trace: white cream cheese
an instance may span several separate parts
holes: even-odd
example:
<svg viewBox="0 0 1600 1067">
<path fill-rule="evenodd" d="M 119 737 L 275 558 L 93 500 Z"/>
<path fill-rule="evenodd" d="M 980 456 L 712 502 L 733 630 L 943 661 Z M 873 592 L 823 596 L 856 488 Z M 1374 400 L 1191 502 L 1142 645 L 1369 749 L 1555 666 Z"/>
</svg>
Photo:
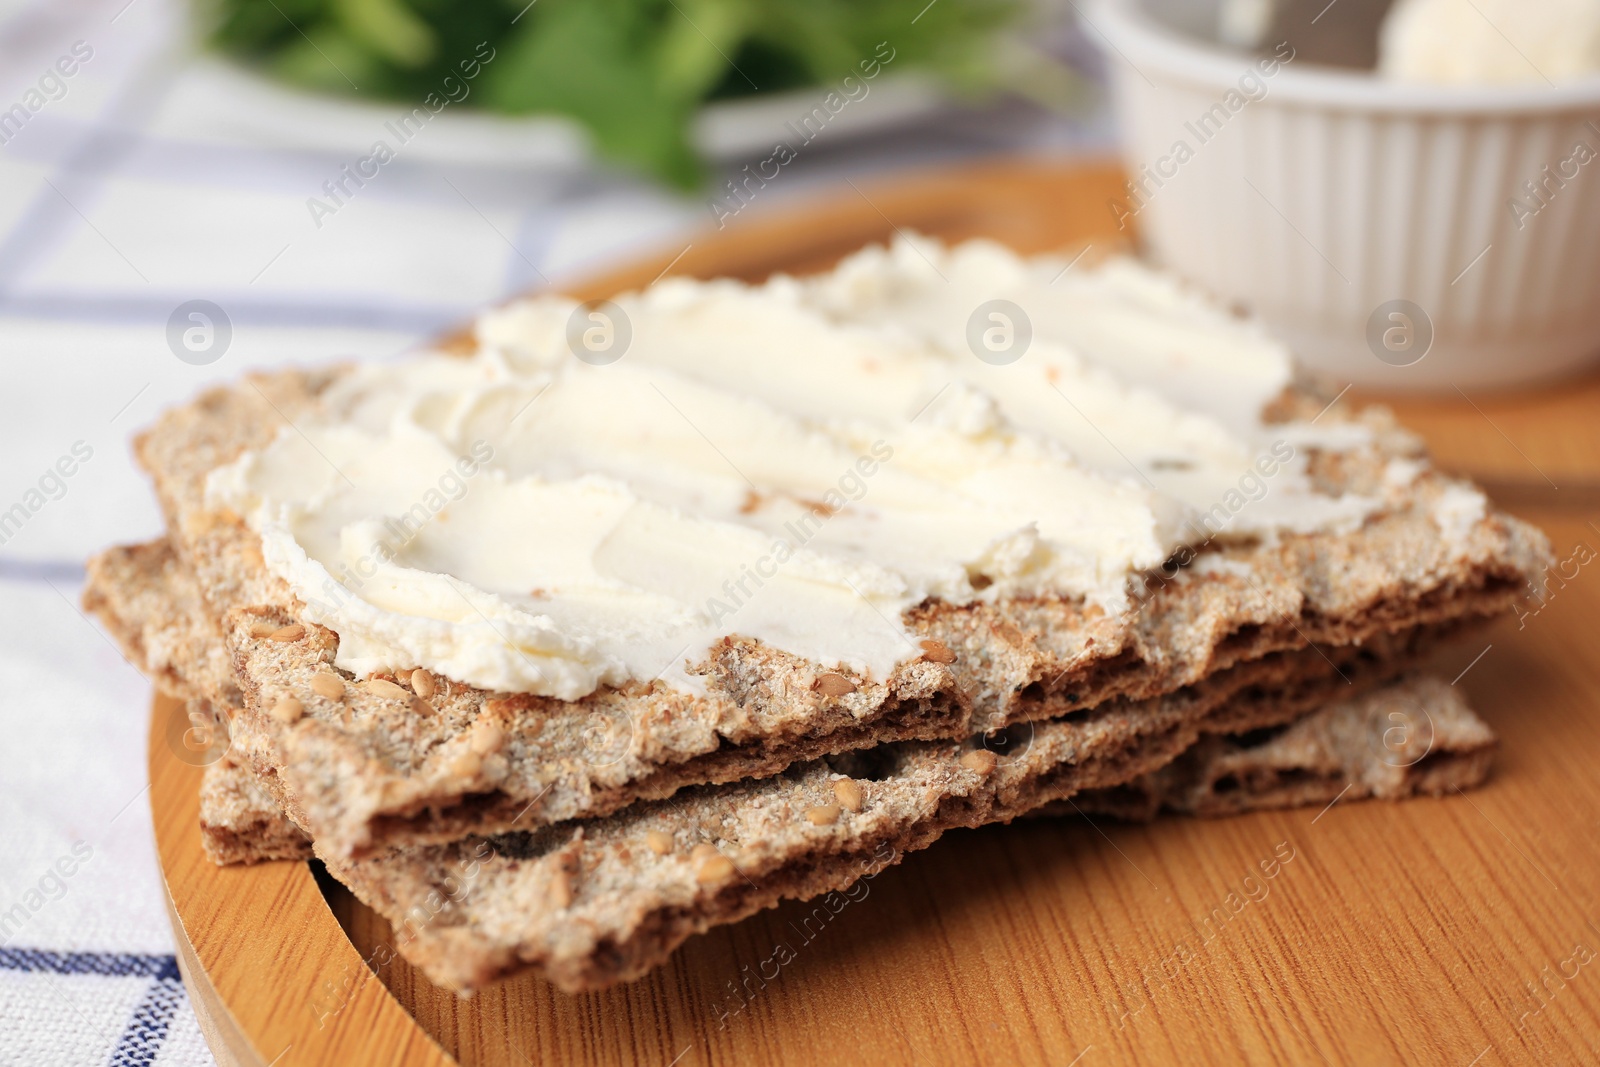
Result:
<svg viewBox="0 0 1600 1067">
<path fill-rule="evenodd" d="M 1440 84 L 1474 84 L 1559 83 L 1600 72 L 1600 0 L 1407 0 L 1398 0 L 1384 19 L 1379 36 L 1379 74 L 1399 80 Z"/>
<path fill-rule="evenodd" d="M 1026 260 L 981 241 L 947 250 L 920 239 L 858 254 L 821 279 L 777 278 L 762 286 L 674 279 L 617 300 L 631 338 L 620 360 L 600 367 L 576 359 L 566 339 L 577 304 L 560 296 L 530 299 L 482 316 L 470 359 L 432 353 L 356 368 L 331 389 L 320 413 L 210 476 L 209 500 L 245 515 L 262 537 L 265 562 L 307 603 L 307 617 L 340 633 L 339 665 L 359 675 L 420 666 L 483 688 L 579 698 L 601 685 L 659 678 L 694 689 L 683 668 L 724 635 L 743 634 L 804 657 L 882 677 L 921 651 L 902 626 L 902 612 L 932 596 L 957 603 L 1011 596 L 1060 595 L 1123 611 L 1132 574 L 1160 565 L 1178 545 L 1230 535 L 1357 525 L 1375 502 L 1313 492 L 1290 434 L 1262 424 L 1259 412 L 1289 381 L 1289 357 L 1254 324 L 1233 318 L 1131 260 L 1065 270 L 1066 260 Z M 1001 367 L 979 360 L 966 341 L 973 308 L 996 298 L 1025 309 L 1033 337 L 1022 357 Z"/>
</svg>

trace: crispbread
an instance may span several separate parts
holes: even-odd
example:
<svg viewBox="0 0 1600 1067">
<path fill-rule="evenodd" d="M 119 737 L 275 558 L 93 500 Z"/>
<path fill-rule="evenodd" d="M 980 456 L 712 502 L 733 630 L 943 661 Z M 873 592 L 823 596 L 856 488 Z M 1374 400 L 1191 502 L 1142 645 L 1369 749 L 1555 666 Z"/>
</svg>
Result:
<svg viewBox="0 0 1600 1067">
<path fill-rule="evenodd" d="M 1155 702 L 1156 711 L 1137 717 L 1102 707 L 1082 720 L 1039 723 L 1025 752 L 991 763 L 969 757 L 974 748 L 947 742 L 906 742 L 793 766 L 775 778 L 685 789 L 667 800 L 636 805 L 607 819 L 548 827 L 534 833 L 395 850 L 363 861 L 328 860 L 328 870 L 393 923 L 398 950 L 437 983 L 467 992 L 503 975 L 532 967 L 571 993 L 639 976 L 663 961 L 685 938 L 790 898 L 823 900 L 936 840 L 945 830 L 1007 820 L 1080 790 L 1104 788 L 1163 766 L 1195 739 L 1203 724 L 1190 716 L 1187 697 L 1173 696 Z M 1244 699 L 1262 725 L 1281 722 L 1325 699 L 1338 685 L 1323 681 Z M 1458 722 L 1468 715 L 1448 685 L 1415 679 L 1396 690 L 1440 721 Z M 1359 735 L 1390 690 L 1327 709 L 1340 734 Z M 1432 781 L 1471 784 L 1484 765 L 1470 759 L 1442 768 Z M 809 818 L 811 811 L 833 808 L 834 820 Z M 1371 739 L 1382 753 L 1381 730 Z"/>
<path fill-rule="evenodd" d="M 166 695 L 185 702 L 188 723 L 205 723 L 227 731 L 242 700 L 219 629 L 209 616 L 191 578 L 165 538 L 147 543 L 115 547 L 90 559 L 83 600 L 85 608 L 97 616 L 128 658 Z M 208 774 L 202 787 L 202 839 L 207 855 L 219 864 L 250 863 L 264 860 L 310 858 L 310 842 L 251 772 L 243 769 L 251 762 L 242 744 L 227 736 L 227 748 L 206 770 L 235 769 L 237 774 Z"/>
<path fill-rule="evenodd" d="M 98 617 L 131 663 L 135 664 L 164 692 L 181 699 L 205 695 L 225 705 L 237 706 L 242 700 L 221 632 L 200 596 L 189 573 L 177 557 L 168 538 L 145 543 L 114 547 L 89 559 L 82 606 Z"/>
<path fill-rule="evenodd" d="M 202 845 L 209 859 L 220 865 L 245 864 L 274 860 L 304 860 L 312 857 L 311 840 L 291 821 L 245 763 L 226 756 L 206 766 L 200 796 Z M 199 714 L 208 714 L 211 709 L 197 709 Z"/>
<path fill-rule="evenodd" d="M 241 713 L 236 703 L 227 703 L 232 678 L 219 671 L 221 635 L 213 625 L 187 572 L 166 540 L 110 549 L 92 562 L 85 600 L 122 644 L 124 651 L 168 693 L 189 703 L 191 721 L 233 723 Z M 1282 686 L 1289 682 L 1333 677 L 1335 665 L 1309 649 L 1299 653 L 1273 655 L 1231 668 L 1195 686 L 1190 713 L 1207 715 L 1207 730 L 1220 731 L 1247 729 L 1259 718 L 1259 710 L 1248 702 L 1234 709 L 1225 701 L 1248 685 Z M 1117 796 L 1092 799 L 1098 810 L 1113 810 L 1131 817 L 1153 802 L 1180 810 L 1206 812 L 1223 804 L 1224 790 L 1211 788 L 1216 800 L 1202 800 L 1206 784 L 1186 756 L 1188 771 L 1175 778 L 1172 769 L 1119 786 Z M 1408 635 L 1408 645 L 1387 638 L 1353 656 L 1350 649 L 1333 650 L 1362 684 L 1402 671 L 1438 635 L 1428 627 Z M 222 855 L 248 848 L 236 828 L 249 825 L 231 813 L 249 811 L 263 798 L 277 808 L 272 792 L 259 783 L 215 795 L 219 817 L 205 827 Z M 1205 766 L 1224 767 L 1237 742 L 1210 738 L 1195 747 L 1206 749 Z M 1280 740 L 1277 748 L 1248 748 L 1257 764 L 1292 744 L 1293 734 Z M 229 767 L 251 763 L 242 746 L 222 761 Z M 1129 715 L 1142 714 L 1142 706 L 1129 702 Z M 1268 795 L 1265 783 L 1248 795 Z M 1333 745 L 1321 744 L 1312 751 L 1334 751 Z M 1288 749 L 1291 762 L 1298 749 Z"/>
<path fill-rule="evenodd" d="M 951 828 L 1008 819 L 1044 802 L 1088 788 L 1113 801 L 1117 784 L 1144 775 L 1147 790 L 1162 779 L 1152 776 L 1205 732 L 1279 725 L 1350 689 L 1315 649 L 1266 656 L 1167 697 L 1139 702 L 1113 700 L 1090 712 L 1007 731 L 993 755 L 980 737 L 958 742 L 904 742 L 798 764 L 770 779 L 688 789 L 665 801 L 640 804 L 608 817 L 547 827 L 535 833 L 395 849 L 354 863 L 324 853 L 333 872 L 401 928 L 400 949 L 437 981 L 467 990 L 523 966 L 537 967 L 567 989 L 593 988 L 643 973 L 691 934 L 793 896 L 807 897 L 840 889 Z M 307 840 L 276 808 L 274 778 L 255 779 L 226 757 L 209 775 L 202 799 L 205 847 L 217 862 L 304 856 Z M 122 551 L 120 564 L 96 567 L 97 600 L 115 632 L 140 633 L 139 609 L 165 620 L 182 617 L 183 569 L 155 548 Z M 181 690 L 196 687 L 185 667 L 205 674 L 204 625 L 171 664 Z M 1395 661 L 1336 648 L 1354 682 L 1365 683 L 1395 668 Z M 695 844 L 717 845 L 733 867 L 719 875 L 689 854 Z M 1423 683 L 1412 683 L 1409 707 L 1432 708 L 1446 699 Z M 1250 671 L 1256 683 L 1243 693 L 1220 685 L 1228 675 Z M 432 881 L 447 878 L 460 899 L 437 896 Z M 1360 757 L 1346 729 L 1337 751 Z M 659 856 L 660 834 L 671 839 L 676 857 Z M 1288 797 L 1262 778 L 1263 795 Z M 1303 754 L 1289 733 L 1277 745 Z M 1238 774 L 1247 764 L 1236 757 L 1225 764 Z M 1370 719 L 1373 702 L 1355 702 Z M 1472 776 L 1459 773 L 1451 782 L 1471 784 Z M 1481 773 L 1483 764 L 1450 764 Z M 459 889 L 470 870 L 471 893 Z"/>
<path fill-rule="evenodd" d="M 1477 786 L 1487 776 L 1498 742 L 1491 730 L 1458 699 L 1438 699 L 1430 687 L 1426 706 L 1403 696 L 1404 687 L 1383 687 L 1361 702 L 1348 701 L 1313 710 L 1286 727 L 1261 731 L 1269 736 L 1207 735 L 1163 768 L 1114 787 L 1085 791 L 1069 802 L 1053 801 L 1027 814 L 1031 816 L 1108 815 L 1130 821 L 1146 821 L 1165 811 L 1211 817 L 1287 807 L 1376 798 L 1392 800 Z M 218 864 L 312 858 L 312 843 L 287 817 L 245 764 L 225 758 L 207 766 L 201 797 L 201 826 L 207 854 Z"/>
<path fill-rule="evenodd" d="M 312 626 L 303 641 L 282 643 L 251 634 L 251 624 L 300 622 L 296 600 L 262 563 L 258 539 L 237 517 L 206 510 L 205 474 L 311 411 L 336 371 L 258 376 L 170 412 L 137 443 L 141 461 L 154 477 L 180 556 L 192 567 L 212 615 L 223 620 L 245 702 L 234 728 L 331 855 L 351 855 L 389 843 L 448 840 L 469 829 L 502 830 L 600 814 L 695 783 L 774 773 L 792 761 L 896 739 L 957 737 L 1018 721 L 1056 717 L 1118 696 L 1144 700 L 1279 650 L 1405 642 L 1406 631 L 1501 612 L 1539 578 L 1548 547 L 1540 533 L 1495 512 L 1449 537 L 1432 516 L 1456 483 L 1427 470 L 1391 508 L 1351 535 L 1284 536 L 1276 545 L 1209 546 L 1197 562 L 1150 591 L 1141 611 L 1114 618 L 1063 600 L 1040 599 L 959 606 L 929 601 L 906 615 L 912 633 L 954 650 L 955 663 L 914 660 L 884 680 L 855 679 L 857 691 L 834 698 L 814 688 L 825 668 L 746 639 L 725 639 L 694 666 L 708 693 L 699 698 L 658 683 L 601 690 L 579 701 L 489 693 L 451 682 L 429 702 L 435 713 L 417 716 L 406 699 L 380 698 L 355 685 L 338 705 L 312 695 L 308 682 L 333 657 L 335 634 Z M 1337 456 L 1313 467 L 1318 479 L 1331 490 L 1382 492 L 1385 452 Z M 476 723 L 492 720 L 507 741 L 491 760 L 456 760 Z M 309 713 L 293 726 L 276 722 L 264 713 L 284 693 L 298 697 Z"/>
<path fill-rule="evenodd" d="M 1217 731 L 1248 728 L 1228 717 L 1227 701 L 1236 693 L 1253 686 L 1280 686 L 1287 681 L 1334 677 L 1341 670 L 1351 681 L 1369 684 L 1396 674 L 1451 628 L 1449 623 L 1379 634 L 1362 647 L 1348 646 L 1274 654 L 1236 664 L 1193 684 L 1196 713 L 1214 714 Z M 203 680 L 210 661 L 203 652 L 218 640 L 184 567 L 171 565 L 169 555 L 149 545 L 134 549 L 113 549 L 96 565 L 93 601 L 114 633 L 141 632 L 139 612 L 153 612 L 158 626 L 172 630 L 176 620 L 190 620 L 191 631 L 172 642 L 178 653 L 203 656 L 194 667 Z M 272 753 L 263 753 L 262 742 L 280 724 L 259 709 L 210 698 L 226 710 L 236 757 L 252 762 L 260 778 L 295 821 L 315 834 L 318 823 L 303 807 L 303 797 L 280 774 Z M 292 656 L 330 656 L 331 634 L 314 626 L 304 640 L 285 642 L 249 637 L 249 625 L 263 616 L 247 610 L 232 621 L 241 648 L 262 648 L 275 662 L 254 670 L 247 659 L 241 677 L 248 691 L 258 674 L 271 680 L 280 669 L 298 669 L 302 677 L 317 669 L 318 659 L 295 665 Z M 516 811 L 478 803 L 427 813 L 430 832 L 405 835 L 408 840 L 447 841 L 481 831 L 486 816 L 516 826 Z M 359 782 L 370 769 L 360 764 L 318 764 L 326 752 L 340 749 L 302 741 L 303 728 L 280 742 L 301 770 L 320 767 L 326 777 Z M 374 696 L 353 685 L 338 708 L 358 723 L 383 716 L 400 719 L 400 728 L 417 718 L 409 703 Z M 463 715 L 463 727 L 433 761 L 443 767 L 472 744 L 471 714 L 458 711 L 458 688 L 447 683 L 433 696 L 434 716 Z M 604 759 L 608 751 L 588 749 L 583 735 L 576 736 L 581 747 L 563 754 L 570 761 Z M 792 760 L 773 760 L 757 767 L 745 755 L 740 765 L 752 772 L 774 773 Z M 309 717 L 330 703 L 307 692 L 304 701 Z M 637 784 L 625 800 L 651 797 L 649 780 Z M 192 697 L 210 692 L 202 680 L 178 694 Z M 288 616 L 273 616 L 267 629 L 288 623 Z M 679 782 L 669 781 L 654 796 L 668 795 Z M 596 814 L 601 808 L 594 804 L 573 814 Z M 714 753 L 703 762 L 726 757 Z"/>
<path fill-rule="evenodd" d="M 210 622 L 189 576 L 165 540 L 110 550 L 92 563 L 86 599 L 121 643 L 127 655 L 171 695 L 187 701 L 190 721 L 231 723 L 239 713 L 236 706 L 217 708 L 219 689 L 230 680 L 218 671 L 221 636 Z M 208 766 L 201 799 L 203 840 L 208 854 L 219 864 L 311 856 L 311 839 L 286 816 L 273 794 L 248 768 L 250 761 L 241 749 Z M 1212 810 L 1198 795 L 1209 779 L 1201 767 L 1231 767 L 1230 755 L 1240 750 L 1237 742 L 1205 737 L 1194 748 L 1208 753 L 1205 761 L 1181 757 L 1182 775 L 1166 770 L 1079 799 L 1080 807 L 1130 817 L 1151 817 L 1164 801 L 1178 810 Z M 1206 714 L 1209 729 L 1229 729 L 1229 722 L 1243 726 L 1255 723 L 1262 713 L 1249 703 L 1232 710 L 1221 704 L 1223 679 L 1212 680 L 1209 695 L 1190 704 L 1190 714 Z M 1286 657 L 1272 657 L 1233 671 L 1260 679 L 1282 683 L 1307 667 L 1331 678 L 1308 650 L 1297 667 L 1279 662 Z M 1265 804 L 1275 795 L 1266 781 L 1251 780 L 1251 788 L 1231 794 Z M 1289 734 L 1274 745 L 1243 750 L 1258 767 L 1293 740 Z M 1375 672 L 1368 666 L 1360 671 L 1363 682 Z M 1130 717 L 1142 714 L 1143 708 L 1129 708 Z"/>
<path fill-rule="evenodd" d="M 1203 738 L 1167 766 L 1114 788 L 1082 794 L 1069 805 L 1052 802 L 1032 814 L 1065 815 L 1077 810 L 1113 815 L 1130 820 L 1148 820 L 1163 810 L 1209 817 L 1273 808 L 1376 798 L 1393 800 L 1421 794 L 1438 795 L 1479 784 L 1487 776 L 1499 740 L 1453 690 L 1430 678 L 1374 691 L 1361 701 L 1346 702 L 1313 712 L 1288 726 L 1259 731 L 1266 736 L 1212 736 Z"/>
</svg>

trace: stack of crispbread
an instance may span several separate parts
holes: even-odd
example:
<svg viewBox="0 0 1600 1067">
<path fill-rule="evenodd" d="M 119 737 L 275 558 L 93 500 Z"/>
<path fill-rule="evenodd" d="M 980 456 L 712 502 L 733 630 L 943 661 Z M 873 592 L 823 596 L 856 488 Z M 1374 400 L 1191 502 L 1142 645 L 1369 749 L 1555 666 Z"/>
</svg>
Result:
<svg viewBox="0 0 1600 1067">
<path fill-rule="evenodd" d="M 1495 739 L 1450 686 L 1409 673 L 1438 640 L 1507 609 L 1540 580 L 1548 550 L 1539 532 L 1492 509 L 1459 517 L 1466 486 L 1435 471 L 1380 412 L 1354 414 L 1293 391 L 1280 398 L 1271 417 L 1360 427 L 1365 446 L 1308 457 L 1318 491 L 1382 500 L 1354 528 L 1210 541 L 1143 591 L 1137 610 L 1110 614 L 1078 597 L 1038 595 L 917 603 L 900 621 L 919 649 L 884 676 L 808 658 L 734 632 L 684 657 L 697 688 L 638 678 L 573 699 L 478 688 L 411 662 L 359 676 L 336 665 L 341 634 L 308 618 L 306 603 L 263 556 L 261 536 L 244 517 L 215 506 L 206 489 L 211 472 L 326 414 L 319 405 L 347 370 L 255 376 L 168 413 L 136 443 L 168 521 L 166 539 L 106 552 L 91 562 L 86 604 L 157 684 L 227 731 L 230 749 L 205 771 L 201 832 L 217 863 L 317 857 L 363 900 L 403 930 L 397 947 L 435 982 L 464 991 L 530 967 L 571 992 L 636 977 L 661 964 L 686 937 L 790 898 L 831 893 L 958 828 L 1057 808 L 1146 819 L 1162 809 L 1208 815 L 1364 796 L 1393 798 L 1477 784 L 1486 774 Z M 1408 467 L 1403 486 L 1388 476 L 1398 458 Z"/>
</svg>

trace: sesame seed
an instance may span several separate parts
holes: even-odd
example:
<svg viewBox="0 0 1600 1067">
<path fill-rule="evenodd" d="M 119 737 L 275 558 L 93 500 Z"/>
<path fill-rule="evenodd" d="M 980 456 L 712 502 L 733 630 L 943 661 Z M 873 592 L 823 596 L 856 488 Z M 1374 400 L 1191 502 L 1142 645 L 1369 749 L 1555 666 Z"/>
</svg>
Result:
<svg viewBox="0 0 1600 1067">
<path fill-rule="evenodd" d="M 995 626 L 995 632 L 1008 644 L 1020 647 L 1025 647 L 1029 644 L 1029 640 L 1023 632 L 1015 625 L 1008 621 L 1003 620 Z"/>
<path fill-rule="evenodd" d="M 997 764 L 997 758 L 993 752 L 981 748 L 969 751 L 962 756 L 960 760 L 963 767 L 980 775 L 986 776 L 994 770 Z"/>
<path fill-rule="evenodd" d="M 842 675 L 835 673 L 826 673 L 817 678 L 813 688 L 825 696 L 830 697 L 836 697 L 843 696 L 856 691 L 857 687 L 852 681 Z"/>
<path fill-rule="evenodd" d="M 662 856 L 668 855 L 673 849 L 673 841 L 671 836 L 661 830 L 651 830 L 646 835 L 646 843 L 650 850 L 656 854 Z"/>
<path fill-rule="evenodd" d="M 412 704 L 412 708 L 418 715 L 425 716 L 430 716 L 436 713 L 436 708 L 427 700 L 418 697 L 413 699 Z"/>
<path fill-rule="evenodd" d="M 305 636 L 305 627 L 297 622 L 277 629 L 268 635 L 269 639 L 276 642 L 288 642 L 298 640 Z"/>
<path fill-rule="evenodd" d="M 386 699 L 400 699 L 409 700 L 411 696 L 410 692 L 397 684 L 384 679 L 375 678 L 368 680 L 365 686 L 366 690 L 373 694 Z"/>
<path fill-rule="evenodd" d="M 699 843 L 691 850 L 690 857 L 695 862 L 700 863 L 722 854 L 715 846 L 709 843 Z"/>
<path fill-rule="evenodd" d="M 304 713 L 303 704 L 293 696 L 283 696 L 274 704 L 269 713 L 273 719 L 286 725 L 298 721 Z"/>
<path fill-rule="evenodd" d="M 956 654 L 946 645 L 941 641 L 930 639 L 919 642 L 923 652 L 923 659 L 930 662 L 945 664 L 955 663 Z"/>
<path fill-rule="evenodd" d="M 724 881 L 734 873 L 735 867 L 731 860 L 721 854 L 708 858 L 699 865 L 696 874 L 696 881 L 703 885 Z"/>
<path fill-rule="evenodd" d="M 331 672 L 325 670 L 319 671 L 312 675 L 309 684 L 314 693 L 329 700 L 342 700 L 345 694 L 345 688 L 343 680 Z"/>
<path fill-rule="evenodd" d="M 426 670 L 422 668 L 417 668 L 410 673 L 410 682 L 414 691 L 423 698 L 431 698 L 434 694 L 436 688 L 433 676 Z"/>
<path fill-rule="evenodd" d="M 250 624 L 249 631 L 250 636 L 258 638 L 266 637 L 274 632 L 279 628 L 273 623 L 263 620 L 259 620 Z"/>
<path fill-rule="evenodd" d="M 843 808 L 853 813 L 858 813 L 862 810 L 863 800 L 862 791 L 858 783 L 850 779 L 840 779 L 833 782 L 833 790 L 835 797 Z"/>
<path fill-rule="evenodd" d="M 450 763 L 449 770 L 455 776 L 465 778 L 472 778 L 477 776 L 482 768 L 482 760 L 479 755 L 469 750 L 457 754 Z"/>
<path fill-rule="evenodd" d="M 549 895 L 551 904 L 555 907 L 563 909 L 568 907 L 572 900 L 572 890 L 571 877 L 566 870 L 558 870 L 552 878 Z"/>
<path fill-rule="evenodd" d="M 498 723 L 491 719 L 480 718 L 471 730 L 470 746 L 472 751 L 482 756 L 497 752 L 502 746 L 505 740 L 505 733 Z"/>
<path fill-rule="evenodd" d="M 836 805 L 820 805 L 809 808 L 805 813 L 805 818 L 815 826 L 824 826 L 834 824 L 839 818 L 842 810 Z"/>
</svg>

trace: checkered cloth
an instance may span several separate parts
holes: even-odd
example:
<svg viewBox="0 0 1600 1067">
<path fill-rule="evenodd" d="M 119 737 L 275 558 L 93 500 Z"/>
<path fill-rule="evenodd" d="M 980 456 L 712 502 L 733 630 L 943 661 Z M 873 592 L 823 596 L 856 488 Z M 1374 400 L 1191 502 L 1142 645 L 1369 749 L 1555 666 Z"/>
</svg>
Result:
<svg viewBox="0 0 1600 1067">
<path fill-rule="evenodd" d="M 445 113 L 399 146 L 385 131 L 385 105 L 327 103 L 266 85 L 194 50 L 182 5 L 171 0 L 40 0 L 0 10 L 0 337 L 7 404 L 0 444 L 0 738 L 0 1064 L 191 1064 L 212 1062 L 177 975 L 150 826 L 144 754 L 149 686 L 78 607 L 84 557 L 109 544 L 157 536 L 163 527 L 145 480 L 133 469 L 128 439 L 163 408 L 253 366 L 388 356 L 466 317 L 473 308 L 651 246 L 671 251 L 713 218 L 707 204 L 595 166 L 577 132 L 565 123 Z M 1104 114 L 1074 124 L 1012 106 L 975 115 L 954 113 L 869 139 L 815 145 L 770 196 L 774 204 L 851 173 L 996 150 L 1107 146 Z M 359 187 L 347 182 L 332 214 L 308 207 L 379 139 L 390 139 L 395 157 Z"/>
</svg>

